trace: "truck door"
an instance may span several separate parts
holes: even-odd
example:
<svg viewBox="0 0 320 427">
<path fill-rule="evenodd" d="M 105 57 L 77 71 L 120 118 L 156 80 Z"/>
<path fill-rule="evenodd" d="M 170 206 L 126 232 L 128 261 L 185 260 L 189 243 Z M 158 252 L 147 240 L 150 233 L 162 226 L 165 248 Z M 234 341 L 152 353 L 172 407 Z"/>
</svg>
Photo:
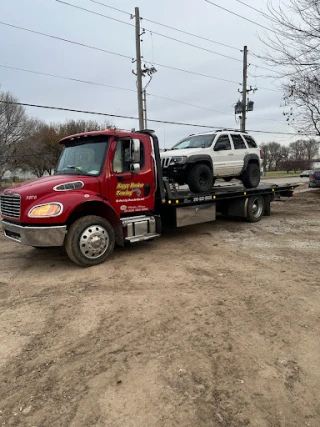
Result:
<svg viewBox="0 0 320 427">
<path fill-rule="evenodd" d="M 155 203 L 155 191 L 156 187 L 154 165 L 154 161 L 152 155 L 150 137 L 139 137 L 140 145 L 140 160 L 139 162 L 140 170 L 133 170 L 133 164 L 131 158 L 131 154 L 132 140 L 128 138 L 122 138 L 117 140 L 113 140 L 110 147 L 109 166 L 110 175 L 109 178 L 109 199 L 111 203 L 118 215 L 143 213 L 154 209 Z"/>
</svg>

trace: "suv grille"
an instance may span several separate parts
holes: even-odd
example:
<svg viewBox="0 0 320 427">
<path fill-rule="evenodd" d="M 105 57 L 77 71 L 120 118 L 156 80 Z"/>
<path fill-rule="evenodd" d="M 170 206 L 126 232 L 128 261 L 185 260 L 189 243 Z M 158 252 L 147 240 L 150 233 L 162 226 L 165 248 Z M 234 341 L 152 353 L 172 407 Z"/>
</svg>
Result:
<svg viewBox="0 0 320 427">
<path fill-rule="evenodd" d="M 162 158 L 161 160 L 161 164 L 162 168 L 166 168 L 169 167 L 171 161 L 171 157 L 165 157 L 167 158 Z"/>
<path fill-rule="evenodd" d="M 4 216 L 10 217 L 13 218 L 20 218 L 21 204 L 21 199 L 20 195 L 6 195 L 2 194 L 1 196 L 0 194 L 0 213 Z"/>
</svg>

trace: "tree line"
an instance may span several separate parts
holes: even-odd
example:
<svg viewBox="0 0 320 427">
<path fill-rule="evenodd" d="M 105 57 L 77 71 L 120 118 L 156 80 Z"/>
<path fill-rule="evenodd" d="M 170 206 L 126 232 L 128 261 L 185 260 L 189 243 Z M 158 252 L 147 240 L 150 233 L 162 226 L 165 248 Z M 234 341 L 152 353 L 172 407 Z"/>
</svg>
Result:
<svg viewBox="0 0 320 427">
<path fill-rule="evenodd" d="M 288 146 L 282 145 L 280 143 L 274 142 L 264 143 L 260 145 L 263 157 L 264 171 L 297 171 L 305 169 L 311 169 L 315 160 L 318 160 L 319 152 L 319 143 L 314 139 L 309 139 L 307 140 L 298 140 L 289 144 Z"/>
<path fill-rule="evenodd" d="M 51 174 L 56 166 L 63 147 L 57 142 L 62 138 L 73 134 L 105 129 L 110 123 L 104 123 L 102 124 L 92 120 L 68 120 L 62 123 L 46 123 L 45 121 L 29 117 L 26 112 L 23 106 L 9 103 L 19 101 L 9 92 L 0 92 L 0 179 L 6 171 L 13 171 L 20 170 L 24 172 L 30 172 L 38 177 L 42 176 L 46 173 Z"/>
</svg>

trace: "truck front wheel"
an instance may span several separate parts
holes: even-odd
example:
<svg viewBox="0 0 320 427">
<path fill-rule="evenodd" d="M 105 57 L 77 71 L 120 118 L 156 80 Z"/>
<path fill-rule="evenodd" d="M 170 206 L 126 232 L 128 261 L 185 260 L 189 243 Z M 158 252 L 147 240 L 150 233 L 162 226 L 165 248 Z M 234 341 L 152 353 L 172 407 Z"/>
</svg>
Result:
<svg viewBox="0 0 320 427">
<path fill-rule="evenodd" d="M 72 224 L 66 236 L 65 249 L 70 259 L 75 263 L 83 267 L 87 267 L 103 263 L 113 251 L 115 243 L 115 236 L 113 228 L 108 221 L 101 217 L 92 215 L 80 218 Z"/>
<path fill-rule="evenodd" d="M 208 165 L 202 164 L 195 164 L 191 169 L 188 174 L 187 180 L 190 190 L 195 193 L 200 193 L 209 191 L 212 187 L 214 183 L 213 175 L 211 170 Z"/>
</svg>

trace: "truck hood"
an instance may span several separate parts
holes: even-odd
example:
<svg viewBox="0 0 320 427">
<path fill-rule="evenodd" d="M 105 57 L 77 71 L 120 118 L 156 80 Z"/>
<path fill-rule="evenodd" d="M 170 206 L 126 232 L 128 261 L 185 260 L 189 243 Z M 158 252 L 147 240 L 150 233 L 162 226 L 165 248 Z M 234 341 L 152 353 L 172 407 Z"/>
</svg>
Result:
<svg viewBox="0 0 320 427">
<path fill-rule="evenodd" d="M 19 194 L 22 199 L 27 198 L 39 199 L 39 198 L 52 192 L 61 191 L 77 191 L 85 189 L 85 190 L 100 193 L 99 179 L 95 177 L 78 175 L 55 175 L 53 176 L 43 177 L 18 184 L 4 190 L 3 193 L 7 195 L 14 194 Z M 78 188 L 72 188 L 72 186 L 63 187 L 59 190 L 55 190 L 55 186 L 63 185 L 78 182 Z M 83 182 L 83 185 L 79 184 Z"/>
<path fill-rule="evenodd" d="M 201 154 L 205 151 L 204 150 L 203 148 L 187 148 L 185 149 L 181 149 L 169 150 L 165 152 L 160 153 L 160 157 L 162 158 L 177 157 L 185 156 L 189 157 L 195 154 Z"/>
</svg>

